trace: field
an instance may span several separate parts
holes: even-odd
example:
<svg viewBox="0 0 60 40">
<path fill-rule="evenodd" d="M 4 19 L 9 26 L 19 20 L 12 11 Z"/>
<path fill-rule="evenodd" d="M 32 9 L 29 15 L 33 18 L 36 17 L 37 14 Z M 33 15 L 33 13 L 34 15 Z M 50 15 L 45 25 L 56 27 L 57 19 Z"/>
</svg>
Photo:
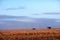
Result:
<svg viewBox="0 0 60 40">
<path fill-rule="evenodd" d="M 0 30 L 0 40 L 60 40 L 60 28 L 53 28 L 51 29 L 39 29 L 33 30 L 31 29 L 27 30 L 29 29 L 24 30 L 26 29 L 22 30 Z"/>
</svg>

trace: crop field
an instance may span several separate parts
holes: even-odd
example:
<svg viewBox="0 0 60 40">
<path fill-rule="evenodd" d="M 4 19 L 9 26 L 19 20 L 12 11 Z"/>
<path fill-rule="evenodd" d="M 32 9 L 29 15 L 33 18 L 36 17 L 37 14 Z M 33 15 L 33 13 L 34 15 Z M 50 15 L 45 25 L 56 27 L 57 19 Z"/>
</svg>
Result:
<svg viewBox="0 0 60 40">
<path fill-rule="evenodd" d="M 60 40 L 60 28 L 55 28 L 53 29 L 42 29 L 30 30 L 31 29 L 27 30 L 0 30 L 0 40 Z"/>
</svg>

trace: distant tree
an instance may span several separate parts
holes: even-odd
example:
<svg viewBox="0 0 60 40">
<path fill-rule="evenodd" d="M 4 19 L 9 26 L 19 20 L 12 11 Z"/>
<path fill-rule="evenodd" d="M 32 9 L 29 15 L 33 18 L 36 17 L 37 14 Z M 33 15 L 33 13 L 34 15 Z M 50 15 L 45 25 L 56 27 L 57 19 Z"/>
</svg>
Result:
<svg viewBox="0 0 60 40">
<path fill-rule="evenodd" d="M 36 28 L 31 28 L 34 30 L 36 30 Z"/>
<path fill-rule="evenodd" d="M 51 27 L 46 27 L 49 29 L 51 29 Z"/>
</svg>

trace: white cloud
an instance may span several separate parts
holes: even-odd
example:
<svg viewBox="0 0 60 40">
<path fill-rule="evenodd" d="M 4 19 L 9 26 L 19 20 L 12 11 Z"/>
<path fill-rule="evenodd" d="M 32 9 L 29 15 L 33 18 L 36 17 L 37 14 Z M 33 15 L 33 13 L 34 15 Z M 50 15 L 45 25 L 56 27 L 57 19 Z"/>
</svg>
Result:
<svg viewBox="0 0 60 40">
<path fill-rule="evenodd" d="M 27 22 L 34 22 L 36 20 L 32 19 L 3 19 L 3 21 L 16 21 Z"/>
<path fill-rule="evenodd" d="M 40 15 L 30 15 L 32 16 L 28 15 L 28 16 L 32 18 L 43 18 L 54 19 L 60 19 L 60 15 L 46 15 L 42 14 Z"/>
</svg>

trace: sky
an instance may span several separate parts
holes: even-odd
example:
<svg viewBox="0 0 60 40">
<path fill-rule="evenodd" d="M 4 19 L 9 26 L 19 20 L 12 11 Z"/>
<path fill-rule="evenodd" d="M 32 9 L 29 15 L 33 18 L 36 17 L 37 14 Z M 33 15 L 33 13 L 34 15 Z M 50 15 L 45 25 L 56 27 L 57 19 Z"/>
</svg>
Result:
<svg viewBox="0 0 60 40">
<path fill-rule="evenodd" d="M 0 29 L 22 29 L 35 28 L 47 28 L 45 27 L 50 26 L 54 28 L 59 28 L 60 27 L 59 23 L 60 25 L 60 0 L 0 0 Z"/>
</svg>

